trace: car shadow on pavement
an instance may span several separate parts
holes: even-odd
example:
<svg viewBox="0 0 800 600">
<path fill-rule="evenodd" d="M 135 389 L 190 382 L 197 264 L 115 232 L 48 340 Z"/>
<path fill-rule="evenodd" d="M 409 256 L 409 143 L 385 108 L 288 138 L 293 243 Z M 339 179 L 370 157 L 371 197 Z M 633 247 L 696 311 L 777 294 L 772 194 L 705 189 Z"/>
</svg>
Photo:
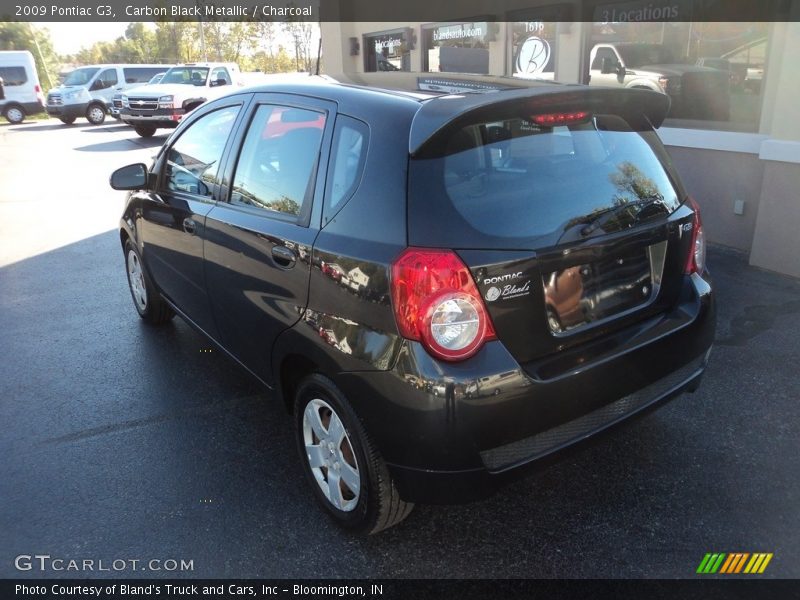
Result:
<svg viewBox="0 0 800 600">
<path fill-rule="evenodd" d="M 160 147 L 167 137 L 155 136 L 151 138 L 142 138 L 135 135 L 129 138 L 120 139 L 77 147 L 75 149 L 76 151 L 87 152 L 111 152 L 126 151 L 135 149 Z"/>
<path fill-rule="evenodd" d="M 82 132 L 103 133 L 125 131 L 129 131 L 133 132 L 133 128 L 125 124 L 114 121 L 103 125 L 93 126 L 81 129 Z"/>
<path fill-rule="evenodd" d="M 78 126 L 74 124 L 69 125 L 58 122 L 59 123 L 51 123 L 48 121 L 27 121 L 19 124 L 0 123 L 0 127 L 7 127 L 10 129 L 19 130 L 26 129 L 40 131 L 49 131 L 65 129 Z"/>
</svg>

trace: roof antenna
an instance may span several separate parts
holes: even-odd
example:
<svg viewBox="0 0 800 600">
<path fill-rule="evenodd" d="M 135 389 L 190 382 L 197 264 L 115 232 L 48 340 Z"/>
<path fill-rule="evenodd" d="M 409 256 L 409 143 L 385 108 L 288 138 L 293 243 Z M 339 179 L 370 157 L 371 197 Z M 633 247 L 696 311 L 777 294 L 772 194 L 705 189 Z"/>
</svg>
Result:
<svg viewBox="0 0 800 600">
<path fill-rule="evenodd" d="M 317 59 L 316 64 L 315 75 L 319 76 L 320 72 L 321 47 L 322 42 L 321 35 L 319 39 L 318 50 Z"/>
</svg>

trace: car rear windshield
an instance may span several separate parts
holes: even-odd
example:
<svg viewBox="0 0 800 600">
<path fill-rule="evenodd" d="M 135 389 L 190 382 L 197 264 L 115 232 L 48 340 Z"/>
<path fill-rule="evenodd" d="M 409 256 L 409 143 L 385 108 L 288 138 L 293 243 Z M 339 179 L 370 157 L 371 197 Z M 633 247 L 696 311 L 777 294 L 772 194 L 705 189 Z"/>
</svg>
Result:
<svg viewBox="0 0 800 600">
<path fill-rule="evenodd" d="M 409 196 L 409 232 L 412 244 L 459 248 L 539 248 L 577 241 L 665 218 L 685 199 L 668 157 L 652 127 L 633 129 L 625 119 L 614 115 L 593 115 L 578 123 L 565 126 L 542 126 L 523 118 L 471 124 L 452 132 L 437 157 L 410 159 Z"/>
</svg>

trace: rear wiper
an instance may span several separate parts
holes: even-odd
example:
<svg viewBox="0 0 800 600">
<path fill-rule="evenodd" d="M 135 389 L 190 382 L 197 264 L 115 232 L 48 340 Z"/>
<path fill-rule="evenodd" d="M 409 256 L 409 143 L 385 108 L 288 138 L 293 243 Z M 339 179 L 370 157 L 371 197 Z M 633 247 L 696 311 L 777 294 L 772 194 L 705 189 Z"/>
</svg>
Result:
<svg viewBox="0 0 800 600">
<path fill-rule="evenodd" d="M 632 217 L 632 224 L 638 221 L 639 214 L 649 207 L 655 204 L 663 204 L 665 198 L 660 194 L 655 194 L 640 199 L 613 207 L 603 211 L 593 218 L 580 230 L 580 234 L 584 237 L 590 236 L 593 232 L 602 227 L 613 218 L 627 210 L 632 208 L 637 211 Z"/>
</svg>

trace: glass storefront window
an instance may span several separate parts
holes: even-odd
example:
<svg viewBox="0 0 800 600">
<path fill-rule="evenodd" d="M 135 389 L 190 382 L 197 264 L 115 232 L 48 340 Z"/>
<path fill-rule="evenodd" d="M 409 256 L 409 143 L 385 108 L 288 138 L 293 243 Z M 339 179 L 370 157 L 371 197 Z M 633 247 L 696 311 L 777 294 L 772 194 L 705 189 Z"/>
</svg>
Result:
<svg viewBox="0 0 800 600">
<path fill-rule="evenodd" d="M 619 87 L 636 87 L 650 89 L 668 94 L 672 102 L 666 126 L 709 128 L 742 131 L 758 131 L 769 23 L 727 22 L 662 22 L 608 21 L 593 23 L 589 48 L 589 84 Z"/>
<path fill-rule="evenodd" d="M 364 36 L 365 71 L 369 72 L 380 71 L 410 71 L 410 33 L 408 29 L 400 29 L 368 34 Z"/>
<path fill-rule="evenodd" d="M 555 52 L 557 23 L 538 21 L 524 21 L 511 23 L 512 61 L 512 73 L 514 77 L 553 80 L 555 71 Z"/>
<path fill-rule="evenodd" d="M 423 70 L 431 72 L 454 72 L 484 74 L 489 74 L 489 42 L 493 37 L 497 24 L 486 22 L 461 22 L 457 23 L 447 23 L 423 26 L 422 30 L 423 44 Z"/>
</svg>

